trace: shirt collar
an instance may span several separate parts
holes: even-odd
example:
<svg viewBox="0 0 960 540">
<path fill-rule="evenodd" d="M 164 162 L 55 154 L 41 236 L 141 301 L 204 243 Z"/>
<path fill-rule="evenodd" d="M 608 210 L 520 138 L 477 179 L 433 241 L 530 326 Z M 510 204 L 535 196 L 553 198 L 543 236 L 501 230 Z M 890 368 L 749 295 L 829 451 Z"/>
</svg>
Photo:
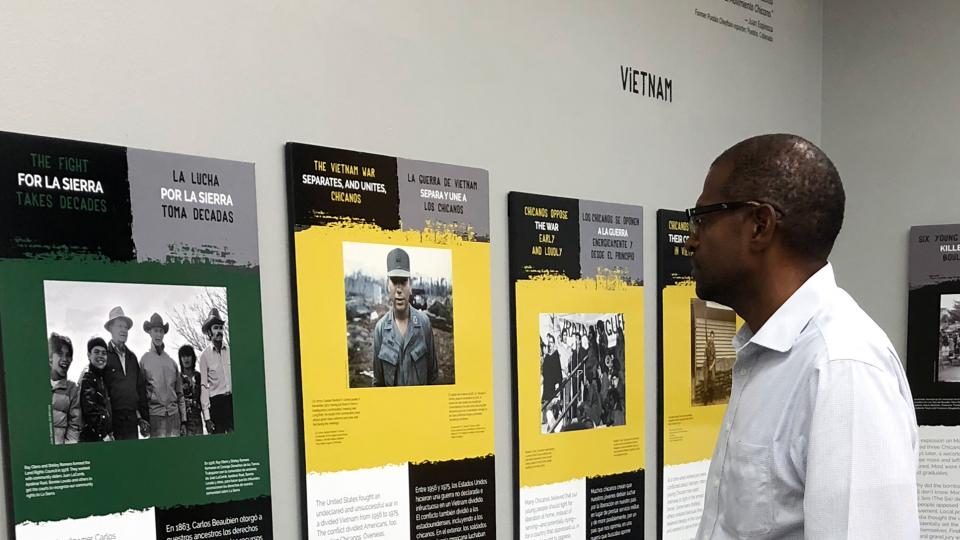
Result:
<svg viewBox="0 0 960 540">
<path fill-rule="evenodd" d="M 392 330 L 395 321 L 394 312 L 392 308 L 387 311 L 388 312 L 386 316 L 387 318 L 384 324 L 387 330 Z M 409 310 L 408 321 L 412 321 L 413 327 L 421 327 L 420 319 L 415 315 L 415 309 L 410 305 Z"/>
<path fill-rule="evenodd" d="M 755 334 L 745 323 L 733 338 L 733 344 L 738 352 L 751 343 L 769 349 L 782 353 L 790 350 L 803 330 L 819 309 L 825 297 L 837 287 L 832 266 L 829 262 L 815 273 L 782 304 L 777 310 Z"/>
</svg>

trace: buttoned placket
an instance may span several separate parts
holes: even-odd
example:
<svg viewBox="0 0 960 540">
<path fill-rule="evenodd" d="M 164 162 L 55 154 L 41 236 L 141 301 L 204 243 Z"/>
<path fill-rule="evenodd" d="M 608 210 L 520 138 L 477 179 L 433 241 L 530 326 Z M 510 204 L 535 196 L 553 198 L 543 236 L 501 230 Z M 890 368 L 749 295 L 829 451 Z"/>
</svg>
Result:
<svg viewBox="0 0 960 540">
<path fill-rule="evenodd" d="M 412 340 L 416 325 L 415 322 L 412 311 L 408 311 L 408 316 L 406 333 L 399 339 L 400 347 L 398 362 L 397 377 L 398 379 L 402 370 L 405 374 L 408 367 L 404 365 L 406 348 Z"/>
<path fill-rule="evenodd" d="M 704 533 L 703 540 L 708 540 L 714 535 L 720 519 L 720 509 L 719 490 L 726 463 L 726 457 L 729 445 L 730 437 L 743 392 L 749 381 L 752 370 L 760 354 L 759 347 L 748 342 L 741 350 L 748 348 L 753 349 L 737 360 L 733 370 L 735 385 L 728 407 L 732 406 L 732 411 L 728 409 L 727 419 L 722 427 L 720 435 L 720 455 L 715 458 L 719 460 L 718 474 L 712 485 L 707 487 L 713 492 L 713 498 L 716 505 L 713 524 L 709 533 Z"/>
<path fill-rule="evenodd" d="M 114 351 L 117 355 L 120 362 L 121 368 L 124 375 L 126 375 L 125 356 L 126 352 L 126 348 L 122 351 L 112 341 L 111 343 L 113 346 Z"/>
</svg>

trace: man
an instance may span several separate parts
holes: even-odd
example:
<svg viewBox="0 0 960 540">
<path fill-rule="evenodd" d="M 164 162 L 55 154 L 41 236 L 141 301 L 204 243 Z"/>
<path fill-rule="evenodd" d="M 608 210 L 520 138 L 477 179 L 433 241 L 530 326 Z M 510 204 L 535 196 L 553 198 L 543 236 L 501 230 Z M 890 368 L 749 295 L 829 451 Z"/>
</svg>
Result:
<svg viewBox="0 0 960 540">
<path fill-rule="evenodd" d="M 715 331 L 708 331 L 705 350 L 704 375 L 704 380 L 703 405 L 710 405 L 714 397 L 714 381 L 716 356 Z"/>
<path fill-rule="evenodd" d="M 599 362 L 594 348 L 590 347 L 589 338 L 588 333 L 583 333 L 580 340 L 579 358 L 583 361 L 586 379 L 588 383 L 592 381 L 599 383 Z"/>
<path fill-rule="evenodd" d="M 122 307 L 118 306 L 111 309 L 104 327 L 112 337 L 108 344 L 105 380 L 112 409 L 113 435 L 115 440 L 138 439 L 138 427 L 141 436 L 146 436 L 150 433 L 149 414 L 145 381 L 139 365 L 137 355 L 126 347 L 129 332 L 133 324 L 132 320 L 124 315 Z"/>
<path fill-rule="evenodd" d="M 112 440 L 112 433 L 113 427 L 111 406 L 105 379 L 107 363 L 107 345 L 103 338 L 94 336 L 87 341 L 87 350 L 89 364 L 80 377 L 80 400 L 83 425 L 80 435 L 80 442 L 96 442 Z"/>
<path fill-rule="evenodd" d="M 623 398 L 623 391 L 621 387 L 621 380 L 619 372 L 611 371 L 610 382 L 609 386 L 603 396 L 603 420 L 606 426 L 616 426 L 625 424 L 625 414 L 624 410 L 625 406 Z"/>
<path fill-rule="evenodd" d="M 165 350 L 164 339 L 169 330 L 169 326 L 158 313 L 153 313 L 150 319 L 143 323 L 143 329 L 151 338 L 150 348 L 142 357 L 140 363 L 147 390 L 151 438 L 160 438 L 177 437 L 185 429 L 186 415 L 182 383 L 177 365 Z"/>
<path fill-rule="evenodd" d="M 411 285 L 410 259 L 406 251 L 396 247 L 387 254 L 387 281 L 390 310 L 377 322 L 374 332 L 373 368 L 374 375 L 373 386 L 407 386 L 436 384 L 438 372 L 432 328 L 429 318 L 423 313 L 410 305 Z"/>
<path fill-rule="evenodd" d="M 198 368 L 201 381 L 201 404 L 204 420 L 208 433 L 216 434 L 229 433 L 234 430 L 234 423 L 232 399 L 232 380 L 230 354 L 225 341 L 225 327 L 226 321 L 222 319 L 217 308 L 212 308 L 200 329 L 210 342 L 200 355 Z"/>
<path fill-rule="evenodd" d="M 560 339 L 557 345 L 557 349 L 560 360 L 562 377 L 565 379 L 571 374 L 573 366 L 571 361 L 574 349 L 571 345 L 570 336 L 566 328 L 562 328 L 560 335 Z"/>
<path fill-rule="evenodd" d="M 919 537 L 916 484 L 918 435 L 911 394 L 898 356 L 884 333 L 835 282 L 828 256 L 842 225 L 845 197 L 839 175 L 829 158 L 811 142 L 793 135 L 766 135 L 747 139 L 724 152 L 712 163 L 696 207 L 689 210 L 690 236 L 686 246 L 692 253 L 692 270 L 698 297 L 732 307 L 746 322 L 733 340 L 737 353 L 732 392 L 709 471 L 698 539 L 777 538 L 909 539 Z"/>
<path fill-rule="evenodd" d="M 72 444 L 79 441 L 81 426 L 81 412 L 79 390 L 75 383 L 67 379 L 67 373 L 72 363 L 73 349 L 71 340 L 67 337 L 52 332 L 48 341 L 48 360 L 50 371 L 52 398 L 51 418 L 54 444 Z"/>
<path fill-rule="evenodd" d="M 543 381 L 542 396 L 542 402 L 547 402 L 553 399 L 557 394 L 563 379 L 559 355 L 554 334 L 548 334 L 548 349 L 547 354 L 543 359 L 541 368 Z"/>
</svg>

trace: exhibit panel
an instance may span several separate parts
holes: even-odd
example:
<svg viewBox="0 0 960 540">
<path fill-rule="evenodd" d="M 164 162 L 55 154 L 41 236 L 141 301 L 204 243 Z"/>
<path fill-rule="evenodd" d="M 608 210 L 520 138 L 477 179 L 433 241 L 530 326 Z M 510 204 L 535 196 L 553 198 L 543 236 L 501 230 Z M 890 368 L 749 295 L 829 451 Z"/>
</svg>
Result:
<svg viewBox="0 0 960 540">
<path fill-rule="evenodd" d="M 0 132 L 0 315 L 7 441 L 6 452 L 16 540 L 101 538 L 115 540 L 234 539 L 273 538 L 265 395 L 254 164 L 84 142 Z"/>
<path fill-rule="evenodd" d="M 960 224 L 916 226 L 910 228 L 907 356 L 906 371 L 913 395 L 920 437 L 920 461 L 917 480 L 921 530 L 921 538 L 942 538 L 960 536 L 960 523 L 955 519 L 956 509 L 960 501 L 960 375 Z"/>
<path fill-rule="evenodd" d="M 644 417 L 642 207 L 513 192 L 508 197 L 513 365 L 514 479 L 515 537 L 523 539 L 556 538 L 634 538 L 643 535 L 644 487 Z"/>
<path fill-rule="evenodd" d="M 488 176 L 485 170 L 288 142 L 286 149 L 296 337 L 300 385 L 305 529 L 307 538 L 495 538 L 494 454 Z"/>
<path fill-rule="evenodd" d="M 691 253 L 684 247 L 690 231 L 686 212 L 671 210 L 658 210 L 657 217 L 657 291 L 660 334 L 658 338 L 658 457 L 660 474 L 658 478 L 658 534 L 661 539 L 686 540 L 695 538 L 702 511 L 707 476 L 713 452 L 731 390 L 732 370 L 737 356 L 731 341 L 740 323 L 733 310 L 720 304 L 699 299 L 696 294 L 696 284 L 691 274 Z"/>
</svg>

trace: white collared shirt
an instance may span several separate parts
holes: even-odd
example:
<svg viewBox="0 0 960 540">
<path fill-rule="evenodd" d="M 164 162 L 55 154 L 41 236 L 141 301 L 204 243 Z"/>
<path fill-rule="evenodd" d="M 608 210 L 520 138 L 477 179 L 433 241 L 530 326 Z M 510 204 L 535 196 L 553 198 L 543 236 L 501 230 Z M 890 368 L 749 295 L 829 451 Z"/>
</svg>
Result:
<svg viewBox="0 0 960 540">
<path fill-rule="evenodd" d="M 769 538 L 856 539 L 915 539 L 919 537 L 916 479 L 918 463 L 918 432 L 911 394 L 900 360 L 885 334 L 846 292 L 836 286 L 832 267 L 829 263 L 798 289 L 755 334 L 744 324 L 733 340 L 737 353 L 731 394 L 710 467 L 698 539 Z"/>
<path fill-rule="evenodd" d="M 230 352 L 226 344 L 222 345 L 219 351 L 215 349 L 212 340 L 201 353 L 198 362 L 198 370 L 201 380 L 201 405 L 204 420 L 210 420 L 210 398 L 232 393 L 232 380 Z"/>
</svg>

